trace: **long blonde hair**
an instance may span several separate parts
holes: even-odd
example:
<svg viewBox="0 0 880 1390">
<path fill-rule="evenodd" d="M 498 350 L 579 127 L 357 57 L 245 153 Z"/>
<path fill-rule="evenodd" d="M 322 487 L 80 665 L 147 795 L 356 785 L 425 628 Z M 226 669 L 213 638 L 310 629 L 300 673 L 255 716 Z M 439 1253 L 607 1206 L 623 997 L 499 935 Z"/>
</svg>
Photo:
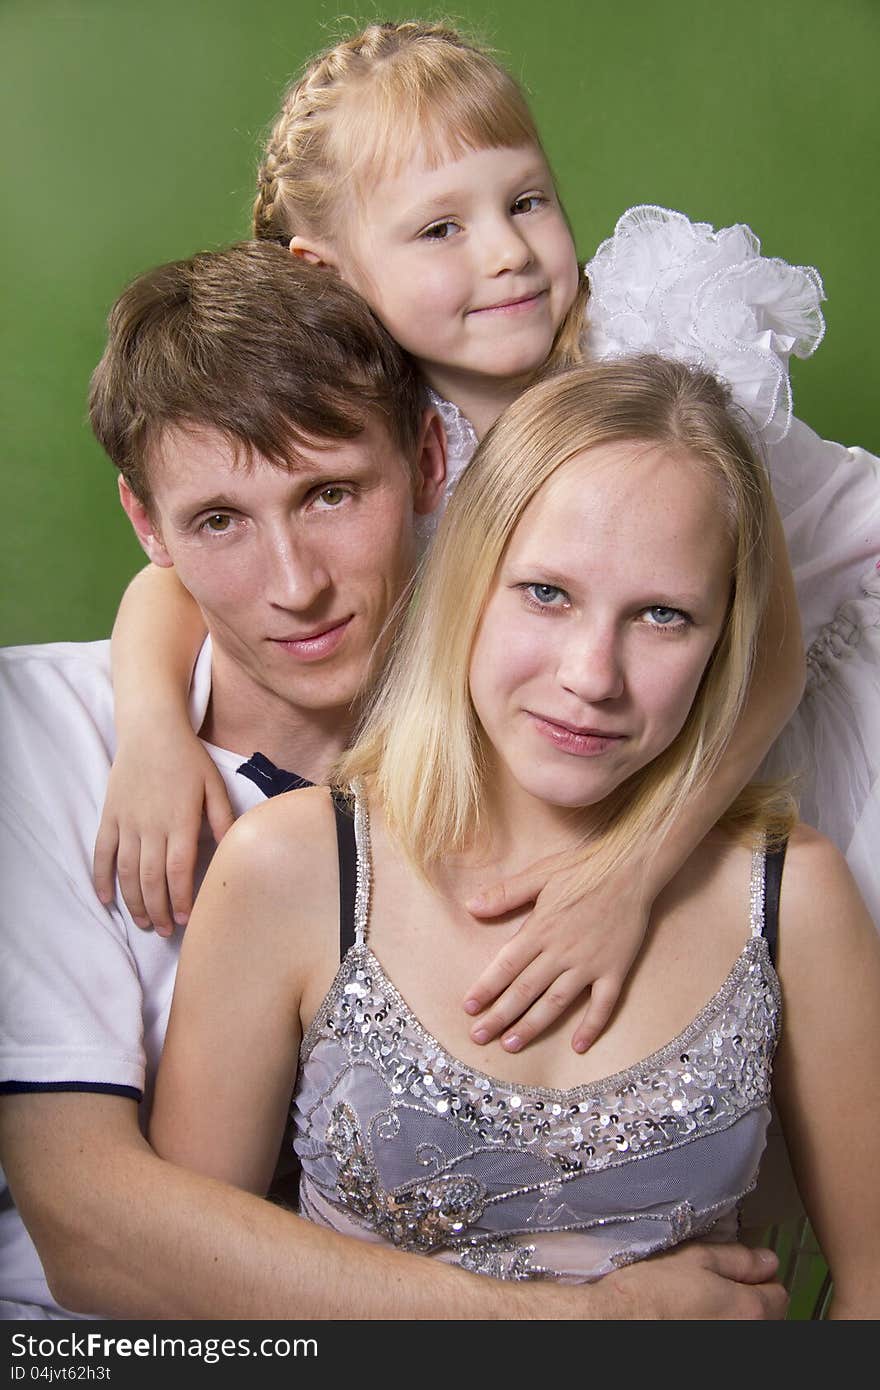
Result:
<svg viewBox="0 0 880 1390">
<path fill-rule="evenodd" d="M 708 373 L 657 357 L 649 356 L 572 367 L 528 389 L 491 429 L 453 495 L 432 550 L 416 600 L 406 619 L 391 663 L 354 746 L 340 762 L 337 781 L 365 778 L 383 806 L 387 823 L 409 858 L 423 871 L 446 854 L 472 846 L 484 809 L 484 770 L 481 758 L 481 731 L 469 694 L 469 668 L 475 635 L 505 549 L 523 513 L 545 482 L 574 457 L 599 445 L 632 441 L 683 451 L 714 479 L 735 552 L 727 616 L 686 722 L 670 747 L 591 810 L 585 882 L 594 883 L 623 861 L 633 843 L 656 844 L 689 798 L 706 783 L 725 749 L 745 699 L 770 582 L 769 525 L 770 492 L 765 470 L 723 387 Z M 790 819 L 791 807 L 772 787 L 733 807 L 733 818 L 774 824 Z"/>
<path fill-rule="evenodd" d="M 368 180 L 399 170 L 419 148 L 433 165 L 470 150 L 534 144 L 543 154 L 540 138 L 522 89 L 488 52 L 441 23 L 376 23 L 316 56 L 286 92 L 261 162 L 253 214 L 254 237 L 288 243 L 295 234 L 307 234 L 337 243 L 348 205 L 353 209 Z M 580 345 L 589 286 L 582 275 L 577 293 L 558 331 L 550 361 L 561 364 L 580 360 Z"/>
</svg>

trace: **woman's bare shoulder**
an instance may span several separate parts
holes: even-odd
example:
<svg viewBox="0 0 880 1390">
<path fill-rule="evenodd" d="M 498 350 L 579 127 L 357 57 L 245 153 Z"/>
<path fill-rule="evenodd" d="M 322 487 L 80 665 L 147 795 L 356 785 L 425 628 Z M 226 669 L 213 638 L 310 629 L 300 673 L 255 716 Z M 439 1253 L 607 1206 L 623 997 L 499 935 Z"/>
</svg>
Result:
<svg viewBox="0 0 880 1390">
<path fill-rule="evenodd" d="M 783 875 L 783 890 L 789 901 L 797 901 L 800 906 L 810 909 L 811 915 L 830 897 L 835 900 L 862 900 L 843 853 L 826 836 L 802 822 L 798 822 L 788 836 Z"/>
<path fill-rule="evenodd" d="M 306 847 L 317 847 L 333 829 L 334 817 L 330 789 L 325 786 L 315 786 L 294 790 L 275 796 L 245 812 L 235 823 L 222 844 L 237 842 L 252 852 L 263 846 L 275 847 L 280 844 L 289 849 L 292 838 Z"/>
<path fill-rule="evenodd" d="M 315 787 L 295 790 L 275 797 L 245 812 L 222 839 L 206 878 L 205 885 L 221 886 L 250 899 L 255 904 L 274 901 L 300 904 L 313 909 L 322 904 L 328 893 L 335 894 L 337 885 L 337 856 L 333 807 L 329 788 Z"/>
<path fill-rule="evenodd" d="M 873 953 L 877 945 L 875 928 L 843 853 L 826 836 L 800 822 L 792 831 L 788 839 L 780 893 L 780 962 L 789 969 L 801 962 L 811 969 L 828 954 L 859 953 L 866 948 Z"/>
</svg>

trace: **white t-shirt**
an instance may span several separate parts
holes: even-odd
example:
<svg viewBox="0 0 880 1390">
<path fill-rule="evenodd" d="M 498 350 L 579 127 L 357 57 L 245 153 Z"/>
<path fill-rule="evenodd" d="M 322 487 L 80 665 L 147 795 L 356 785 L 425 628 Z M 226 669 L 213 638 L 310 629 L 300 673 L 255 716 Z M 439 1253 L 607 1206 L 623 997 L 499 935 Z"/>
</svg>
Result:
<svg viewBox="0 0 880 1390">
<path fill-rule="evenodd" d="M 169 939 L 136 928 L 121 899 L 106 909 L 98 900 L 91 882 L 92 853 L 115 744 L 108 641 L 85 644 L 64 643 L 6 649 L 0 653 L 0 924 L 0 1091 L 79 1090 L 109 1092 L 139 1099 L 144 1120 L 167 1024 L 181 933 Z M 65 1317 L 48 1290 L 37 1255 L 0 1178 L 0 1317 Z M 236 815 L 265 799 L 262 791 L 238 770 L 249 756 L 205 745 L 223 775 Z M 193 726 L 201 727 L 210 694 L 210 645 L 206 643 L 197 663 L 190 694 Z M 215 845 L 205 825 L 199 854 L 198 883 Z"/>
</svg>

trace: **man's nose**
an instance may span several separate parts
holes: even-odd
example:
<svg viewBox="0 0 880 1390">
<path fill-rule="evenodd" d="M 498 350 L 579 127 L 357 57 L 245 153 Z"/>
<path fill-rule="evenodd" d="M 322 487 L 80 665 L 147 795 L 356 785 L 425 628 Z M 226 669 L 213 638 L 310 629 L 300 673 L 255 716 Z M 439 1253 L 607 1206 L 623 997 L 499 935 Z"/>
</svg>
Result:
<svg viewBox="0 0 880 1390">
<path fill-rule="evenodd" d="M 285 533 L 273 538 L 267 576 L 268 597 L 272 605 L 292 611 L 306 611 L 331 587 L 331 577 L 320 548 L 304 538 Z"/>
<path fill-rule="evenodd" d="M 593 626 L 581 626 L 568 637 L 558 666 L 558 677 L 563 687 L 585 703 L 597 703 L 622 697 L 625 687 L 624 671 L 618 636 L 611 628 L 598 624 Z"/>
</svg>

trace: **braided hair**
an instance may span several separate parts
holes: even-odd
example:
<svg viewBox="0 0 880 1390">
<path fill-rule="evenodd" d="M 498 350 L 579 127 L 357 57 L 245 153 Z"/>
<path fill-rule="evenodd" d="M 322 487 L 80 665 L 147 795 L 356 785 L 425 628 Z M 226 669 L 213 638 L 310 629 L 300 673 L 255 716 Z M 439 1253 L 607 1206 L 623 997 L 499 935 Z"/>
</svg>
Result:
<svg viewBox="0 0 880 1390">
<path fill-rule="evenodd" d="M 417 152 L 434 167 L 469 150 L 533 145 L 542 150 L 539 134 L 522 88 L 491 54 L 441 23 L 375 23 L 317 55 L 287 90 L 268 140 L 258 174 L 258 190 L 253 211 L 254 237 L 288 244 L 295 235 L 308 235 L 336 244 L 345 233 L 347 214 L 367 187 L 386 173 L 396 172 Z M 556 338 L 551 366 L 578 361 L 589 284 L 584 280 Z"/>
</svg>

